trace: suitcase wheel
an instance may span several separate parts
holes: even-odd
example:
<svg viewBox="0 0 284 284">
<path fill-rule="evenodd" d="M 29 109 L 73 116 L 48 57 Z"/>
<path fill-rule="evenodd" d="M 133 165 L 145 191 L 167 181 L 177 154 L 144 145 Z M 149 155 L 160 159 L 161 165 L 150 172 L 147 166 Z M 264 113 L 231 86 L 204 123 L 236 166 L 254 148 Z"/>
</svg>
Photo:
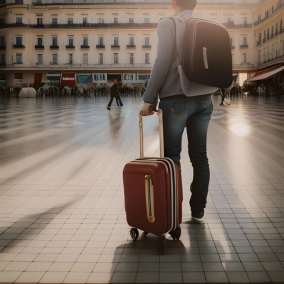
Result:
<svg viewBox="0 0 284 284">
<path fill-rule="evenodd" d="M 170 233 L 170 234 L 173 239 L 174 240 L 178 241 L 180 239 L 181 233 L 181 228 L 179 227 L 177 227 L 174 231 Z"/>
<path fill-rule="evenodd" d="M 163 255 L 165 253 L 165 249 L 166 243 L 164 237 L 159 237 L 156 243 L 156 245 L 159 255 Z"/>
<path fill-rule="evenodd" d="M 138 239 L 139 235 L 138 229 L 134 228 L 131 228 L 130 233 L 130 235 L 133 241 L 136 241 Z"/>
</svg>

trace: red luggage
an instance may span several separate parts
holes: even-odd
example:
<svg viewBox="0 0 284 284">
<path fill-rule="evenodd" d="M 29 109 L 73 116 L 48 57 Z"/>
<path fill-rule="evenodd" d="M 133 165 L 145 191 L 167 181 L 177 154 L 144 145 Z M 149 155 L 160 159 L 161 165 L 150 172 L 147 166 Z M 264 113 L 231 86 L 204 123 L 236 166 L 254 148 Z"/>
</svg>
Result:
<svg viewBox="0 0 284 284">
<path fill-rule="evenodd" d="M 142 116 L 139 113 L 140 143 L 140 158 L 125 165 L 123 172 L 123 178 L 125 198 L 125 207 L 128 224 L 133 227 L 130 231 L 130 235 L 134 241 L 138 239 L 139 235 L 137 228 L 144 231 L 145 234 L 151 233 L 158 236 L 157 247 L 160 254 L 164 253 L 165 247 L 164 234 L 169 233 L 174 240 L 179 240 L 181 234 L 181 230 L 179 226 L 181 222 L 182 212 L 182 190 L 181 175 L 179 167 L 169 158 L 163 158 L 163 152 L 164 148 L 163 143 L 163 135 L 162 110 L 158 110 L 159 120 L 160 152 L 160 158 L 146 158 L 144 157 Z"/>
</svg>

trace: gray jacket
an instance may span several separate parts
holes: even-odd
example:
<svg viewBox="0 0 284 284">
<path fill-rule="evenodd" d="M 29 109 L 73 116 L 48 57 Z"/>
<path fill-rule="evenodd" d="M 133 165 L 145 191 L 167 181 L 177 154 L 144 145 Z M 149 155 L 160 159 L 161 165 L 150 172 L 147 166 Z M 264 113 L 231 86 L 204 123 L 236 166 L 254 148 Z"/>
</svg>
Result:
<svg viewBox="0 0 284 284">
<path fill-rule="evenodd" d="M 183 73 L 178 57 L 176 39 L 179 43 L 182 39 L 183 29 L 185 28 L 185 24 L 187 20 L 193 17 L 192 12 L 193 11 L 187 10 L 174 17 L 177 27 L 177 39 L 176 36 L 176 27 L 174 22 L 168 18 L 163 19 L 159 22 L 157 30 L 158 39 L 157 56 L 147 87 L 146 91 L 143 98 L 144 102 L 157 105 L 158 97 L 161 98 L 184 94 L 187 96 L 196 96 L 215 92 L 218 89 L 198 84 L 188 81 Z M 181 51 L 179 48 L 179 54 L 181 57 Z"/>
</svg>

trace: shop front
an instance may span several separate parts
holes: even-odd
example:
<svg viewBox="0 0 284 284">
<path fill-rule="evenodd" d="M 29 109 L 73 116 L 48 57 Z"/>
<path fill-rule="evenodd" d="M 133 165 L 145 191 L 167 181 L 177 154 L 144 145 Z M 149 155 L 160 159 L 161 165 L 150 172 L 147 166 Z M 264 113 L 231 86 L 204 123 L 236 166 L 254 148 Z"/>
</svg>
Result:
<svg viewBox="0 0 284 284">
<path fill-rule="evenodd" d="M 81 73 L 77 74 L 77 84 L 84 85 L 90 85 L 92 82 L 92 74 L 90 73 Z"/>
<path fill-rule="evenodd" d="M 34 76 L 34 85 L 41 84 L 42 82 L 42 73 L 35 73 Z"/>
<path fill-rule="evenodd" d="M 60 80 L 61 74 L 59 73 L 48 73 L 46 76 L 45 84 L 46 83 L 51 84 L 58 85 L 60 84 Z"/>
<path fill-rule="evenodd" d="M 108 78 L 108 74 L 106 73 L 93 73 L 92 75 L 93 79 L 93 83 L 107 83 Z"/>
<path fill-rule="evenodd" d="M 67 86 L 72 87 L 76 85 L 76 73 L 62 73 L 61 80 L 61 84 L 60 82 L 61 87 L 63 87 Z"/>
</svg>

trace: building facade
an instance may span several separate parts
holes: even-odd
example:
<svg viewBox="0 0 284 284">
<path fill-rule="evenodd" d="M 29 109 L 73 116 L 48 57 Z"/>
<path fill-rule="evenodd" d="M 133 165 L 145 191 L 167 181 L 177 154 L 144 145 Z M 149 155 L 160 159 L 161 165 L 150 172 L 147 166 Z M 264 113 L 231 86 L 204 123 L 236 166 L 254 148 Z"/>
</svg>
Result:
<svg viewBox="0 0 284 284">
<path fill-rule="evenodd" d="M 174 11 L 169 0 L 133 0 L 129 1 L 121 0 L 16 0 L 1 0 L 0 5 L 1 9 L 0 20 L 0 80 L 5 81 L 6 87 L 13 86 L 19 81 L 23 86 L 44 82 L 59 83 L 61 78 L 66 78 L 62 84 L 72 84 L 91 81 L 78 79 L 90 76 L 92 82 L 104 82 L 108 79 L 116 78 L 124 82 L 141 83 L 148 79 L 156 57 L 157 47 L 157 39 L 156 30 L 158 22 L 162 18 L 173 15 Z M 219 0 L 199 0 L 194 16 L 224 24 L 227 28 L 231 38 L 232 56 L 234 73 L 239 73 L 239 83 L 246 79 L 247 75 L 272 64 L 283 62 L 283 40 L 284 0 L 235 0 L 231 1 Z"/>
</svg>

